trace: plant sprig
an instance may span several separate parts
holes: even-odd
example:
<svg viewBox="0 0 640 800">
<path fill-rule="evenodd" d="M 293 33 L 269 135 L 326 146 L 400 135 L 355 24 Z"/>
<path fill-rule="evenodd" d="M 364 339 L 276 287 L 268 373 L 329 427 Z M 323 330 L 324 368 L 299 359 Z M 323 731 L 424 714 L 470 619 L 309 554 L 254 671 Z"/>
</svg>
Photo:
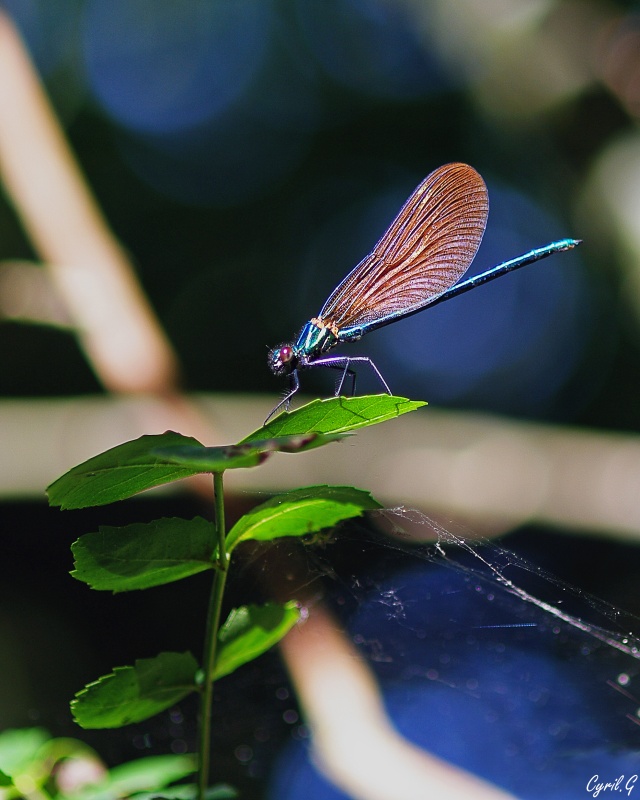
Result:
<svg viewBox="0 0 640 800">
<path fill-rule="evenodd" d="M 116 667 L 78 692 L 70 705 L 76 722 L 84 728 L 113 728 L 144 720 L 175 705 L 192 692 L 200 693 L 200 731 L 198 739 L 196 796 L 202 800 L 208 791 L 213 683 L 274 646 L 299 620 L 300 610 L 295 602 L 240 606 L 232 609 L 224 622 L 220 618 L 225 585 L 234 549 L 247 541 L 267 541 L 316 533 L 381 506 L 368 492 L 353 487 L 321 485 L 295 489 L 272 498 L 251 510 L 226 531 L 222 475 L 228 469 L 256 467 L 276 453 L 300 453 L 338 441 L 357 429 L 389 420 L 421 407 L 424 403 L 386 395 L 316 400 L 294 411 L 282 414 L 235 445 L 206 447 L 195 439 L 171 431 L 158 435 L 146 435 L 108 450 L 69 470 L 46 489 L 50 504 L 66 510 L 97 506 L 132 497 L 142 491 L 198 474 L 213 474 L 213 523 L 199 517 L 191 519 L 168 518 L 116 527 L 106 526 L 80 537 L 72 546 L 74 565 L 72 576 L 94 589 L 118 592 L 147 589 L 183 579 L 207 570 L 213 573 L 202 664 L 190 653 L 163 652 L 152 658 L 138 659 L 133 665 Z"/>
</svg>

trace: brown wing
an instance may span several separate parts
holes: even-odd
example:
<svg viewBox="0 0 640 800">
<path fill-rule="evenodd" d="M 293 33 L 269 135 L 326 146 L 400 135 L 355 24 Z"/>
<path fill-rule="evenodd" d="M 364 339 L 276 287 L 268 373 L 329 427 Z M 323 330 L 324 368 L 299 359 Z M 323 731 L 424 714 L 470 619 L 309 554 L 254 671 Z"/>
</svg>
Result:
<svg viewBox="0 0 640 800">
<path fill-rule="evenodd" d="M 452 163 L 440 167 L 427 176 L 408 199 L 396 218 L 369 255 L 360 262 L 333 292 L 318 315 L 321 319 L 341 329 L 368 324 L 401 315 L 426 305 L 459 280 L 471 263 L 481 242 L 488 215 L 488 194 L 482 177 L 470 166 L 460 163 Z"/>
</svg>

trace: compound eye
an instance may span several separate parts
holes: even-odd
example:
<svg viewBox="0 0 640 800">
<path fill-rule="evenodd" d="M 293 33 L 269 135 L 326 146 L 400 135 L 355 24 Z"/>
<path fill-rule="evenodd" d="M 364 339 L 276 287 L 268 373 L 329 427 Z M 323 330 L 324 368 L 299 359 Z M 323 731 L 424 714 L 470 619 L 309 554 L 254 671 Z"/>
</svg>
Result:
<svg viewBox="0 0 640 800">
<path fill-rule="evenodd" d="M 269 351 L 268 361 L 270 368 L 275 375 L 288 375 L 296 368 L 297 358 L 293 346 L 289 345 L 282 345 Z"/>
<path fill-rule="evenodd" d="M 293 356 L 293 349 L 289 346 L 282 346 L 279 351 L 279 359 L 282 364 L 286 364 L 292 360 Z"/>
</svg>

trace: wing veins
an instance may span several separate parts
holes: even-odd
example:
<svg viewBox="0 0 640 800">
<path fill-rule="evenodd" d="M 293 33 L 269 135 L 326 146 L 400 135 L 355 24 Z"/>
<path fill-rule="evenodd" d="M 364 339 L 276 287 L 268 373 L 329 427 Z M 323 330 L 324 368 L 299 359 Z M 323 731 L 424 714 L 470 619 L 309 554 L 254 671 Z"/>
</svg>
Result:
<svg viewBox="0 0 640 800">
<path fill-rule="evenodd" d="M 349 273 L 324 304 L 319 316 L 335 325 L 338 329 L 370 324 L 424 306 L 456 282 L 464 273 L 474 258 L 482 238 L 488 213 L 488 198 L 484 181 L 474 169 L 464 164 L 449 164 L 435 170 L 417 187 L 371 252 Z"/>
</svg>

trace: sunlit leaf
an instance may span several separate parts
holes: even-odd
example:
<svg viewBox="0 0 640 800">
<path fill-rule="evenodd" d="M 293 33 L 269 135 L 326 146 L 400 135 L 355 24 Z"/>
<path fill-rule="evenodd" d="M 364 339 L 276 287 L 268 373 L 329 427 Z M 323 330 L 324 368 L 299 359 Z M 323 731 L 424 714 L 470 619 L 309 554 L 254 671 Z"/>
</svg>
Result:
<svg viewBox="0 0 640 800">
<path fill-rule="evenodd" d="M 277 643 L 298 621 L 300 613 L 295 603 L 291 602 L 284 605 L 270 603 L 260 606 L 250 605 L 233 609 L 219 632 L 218 638 L 220 643 L 216 661 L 214 676 L 217 679 L 232 672 L 243 664 L 256 658 Z"/>
<path fill-rule="evenodd" d="M 134 666 L 116 667 L 113 672 L 89 684 L 77 694 L 71 705 L 74 718 L 81 727 L 89 729 L 119 727 L 144 720 L 170 707 L 181 700 L 196 688 L 195 679 L 198 664 L 190 653 L 179 653 L 165 652 L 153 658 L 137 660 Z"/>
<path fill-rule="evenodd" d="M 102 505 L 127 498 L 147 489 L 197 474 L 199 470 L 163 461 L 153 451 L 160 447 L 178 445 L 196 447 L 203 447 L 195 439 L 170 431 L 157 435 L 146 435 L 112 448 L 76 466 L 52 483 L 47 489 L 50 504 L 65 509 L 71 509 Z"/>
<path fill-rule="evenodd" d="M 250 444 L 243 443 L 216 447 L 206 447 L 193 438 L 169 431 L 159 435 L 146 435 L 112 448 L 74 467 L 50 485 L 47 490 L 50 504 L 66 509 L 103 505 L 130 497 L 145 490 L 204 472 L 221 472 L 227 469 L 258 466 L 273 452 L 301 452 L 332 442 L 341 437 L 308 431 L 279 437 L 266 435 Z"/>
<path fill-rule="evenodd" d="M 36 757 L 38 752 L 51 738 L 48 732 L 42 728 L 24 728 L 14 729 L 10 728 L 0 732 L 0 765 L 3 770 L 11 775 L 24 770 Z"/>
<path fill-rule="evenodd" d="M 352 397 L 335 397 L 315 400 L 291 412 L 284 412 L 245 438 L 242 442 L 249 442 L 269 437 L 316 432 L 326 434 L 346 433 L 361 428 L 389 420 L 426 405 L 424 401 L 414 401 L 404 398 L 382 394 Z"/>
<path fill-rule="evenodd" d="M 380 509 L 380 505 L 368 492 L 348 486 L 333 486 L 321 485 L 302 488 L 274 497 L 245 514 L 233 527 L 227 536 L 227 548 L 229 552 L 241 541 L 250 540 L 268 541 L 277 538 L 291 536 L 302 536 L 335 526 L 338 522 L 350 518 L 360 516 L 367 510 Z"/>
<path fill-rule="evenodd" d="M 71 574 L 95 589 L 117 592 L 148 588 L 179 580 L 213 567 L 215 534 L 212 523 L 198 517 L 193 519 L 165 518 L 147 523 L 136 523 L 121 527 L 101 526 L 98 531 L 83 535 L 72 546 L 75 568 Z"/>
<path fill-rule="evenodd" d="M 326 435 L 314 432 L 251 441 L 251 443 L 245 443 L 215 447 L 174 446 L 158 448 L 153 452 L 166 463 L 173 463 L 200 472 L 221 472 L 227 469 L 251 467 L 261 464 L 273 453 L 278 452 L 294 453 L 306 451 L 343 438 L 341 435 Z"/>
</svg>

